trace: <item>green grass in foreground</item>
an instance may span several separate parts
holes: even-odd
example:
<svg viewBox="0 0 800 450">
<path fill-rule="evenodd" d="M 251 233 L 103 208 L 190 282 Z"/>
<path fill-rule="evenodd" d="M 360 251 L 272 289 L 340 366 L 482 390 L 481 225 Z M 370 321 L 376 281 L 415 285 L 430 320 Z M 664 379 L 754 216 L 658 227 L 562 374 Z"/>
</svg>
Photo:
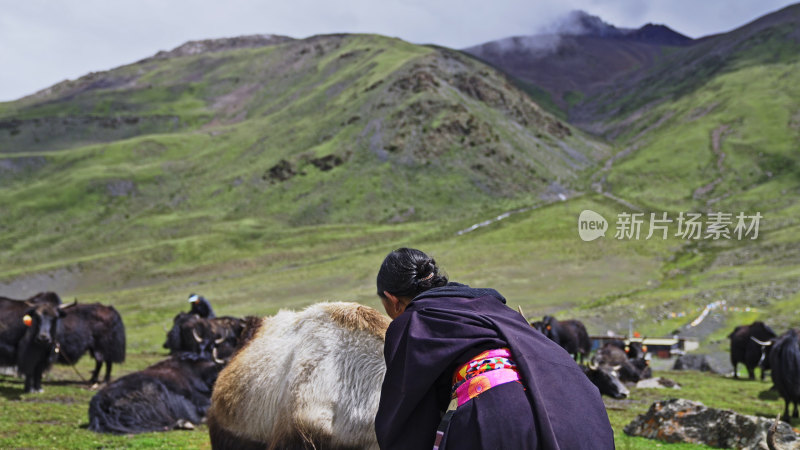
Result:
<svg viewBox="0 0 800 450">
<path fill-rule="evenodd" d="M 0 418 L 0 448 L 120 448 L 208 448 L 209 444 L 206 426 L 202 425 L 193 431 L 181 430 L 118 436 L 94 433 L 86 429 L 88 422 L 88 402 L 95 393 L 80 383 L 76 373 L 69 367 L 57 366 L 45 379 L 43 394 L 22 394 L 22 380 L 0 375 L 0 410 L 4 411 Z M 683 387 L 679 390 L 649 389 L 631 389 L 631 396 L 625 400 L 604 399 L 615 436 L 617 447 L 621 449 L 647 449 L 661 446 L 678 449 L 705 447 L 692 444 L 671 444 L 625 435 L 622 428 L 638 415 L 645 413 L 653 402 L 678 397 L 699 401 L 709 407 L 728 409 L 744 414 L 772 417 L 783 409 L 783 403 L 774 392 L 769 392 L 770 382 L 738 380 L 699 372 L 656 372 L 653 376 L 661 376 L 674 380 Z M 117 377 L 142 368 L 164 357 L 156 354 L 133 354 L 125 364 L 114 369 Z M 94 363 L 85 357 L 76 366 L 87 378 Z M 792 423 L 796 428 L 800 422 L 795 418 Z"/>
<path fill-rule="evenodd" d="M 22 394 L 23 380 L 7 376 L 0 376 L 0 428 L 0 448 L 71 448 L 75 449 L 100 448 L 209 448 L 207 430 L 204 425 L 193 431 L 176 431 L 165 433 L 145 433 L 137 435 L 111 435 L 94 433 L 88 430 L 88 404 L 95 392 L 79 381 L 79 376 L 68 366 L 56 366 L 46 377 L 43 384 L 45 392 L 41 394 Z M 129 372 L 141 369 L 161 359 L 161 355 L 132 354 L 124 365 L 115 367 L 113 374 L 115 378 Z M 95 363 L 86 356 L 75 366 L 87 380 Z"/>
</svg>

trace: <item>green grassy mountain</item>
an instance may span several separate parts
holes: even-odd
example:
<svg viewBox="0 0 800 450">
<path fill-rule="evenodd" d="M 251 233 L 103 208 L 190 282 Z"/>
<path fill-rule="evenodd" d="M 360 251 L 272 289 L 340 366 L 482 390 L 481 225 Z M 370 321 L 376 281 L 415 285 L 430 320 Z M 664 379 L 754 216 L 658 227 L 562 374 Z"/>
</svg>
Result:
<svg viewBox="0 0 800 450">
<path fill-rule="evenodd" d="M 168 248 L 183 246 L 186 240 L 212 248 L 246 246 L 247 237 L 209 237 L 215 226 L 233 230 L 256 223 L 271 229 L 342 223 L 380 224 L 469 216 L 487 208 L 511 208 L 567 194 L 581 172 L 609 155 L 609 148 L 548 114 L 494 70 L 459 53 L 372 35 L 329 35 L 300 40 L 268 36 L 193 43 L 120 68 L 60 84 L 0 108 L 0 202 L 9 206 L 0 219 L 2 261 L 0 270 L 7 278 L 40 265 L 67 266 L 75 261 L 96 260 L 125 253 L 158 265 L 164 259 L 196 264 L 195 255 Z"/>
</svg>

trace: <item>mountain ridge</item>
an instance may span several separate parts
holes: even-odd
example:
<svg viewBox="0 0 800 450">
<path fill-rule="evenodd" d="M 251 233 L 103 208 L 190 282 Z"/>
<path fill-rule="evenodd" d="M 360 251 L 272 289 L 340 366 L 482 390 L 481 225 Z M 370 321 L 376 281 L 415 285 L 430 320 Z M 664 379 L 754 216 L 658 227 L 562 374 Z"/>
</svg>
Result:
<svg viewBox="0 0 800 450">
<path fill-rule="evenodd" d="M 206 53 L 232 50 L 246 48 L 256 48 L 265 46 L 276 45 L 297 40 L 288 36 L 269 34 L 257 34 L 253 35 L 248 35 L 210 39 L 188 41 L 169 51 L 159 51 L 154 55 L 138 62 L 145 62 L 151 59 L 162 59 Z"/>
<path fill-rule="evenodd" d="M 581 11 L 573 11 L 566 18 L 543 34 L 510 37 L 466 48 L 464 51 L 505 72 L 522 83 L 544 91 L 535 98 L 562 111 L 568 111 L 585 98 L 596 94 L 630 72 L 654 66 L 667 48 L 691 46 L 695 40 L 676 32 L 665 25 L 647 24 L 637 29 L 621 29 L 607 23 L 600 18 Z"/>
</svg>

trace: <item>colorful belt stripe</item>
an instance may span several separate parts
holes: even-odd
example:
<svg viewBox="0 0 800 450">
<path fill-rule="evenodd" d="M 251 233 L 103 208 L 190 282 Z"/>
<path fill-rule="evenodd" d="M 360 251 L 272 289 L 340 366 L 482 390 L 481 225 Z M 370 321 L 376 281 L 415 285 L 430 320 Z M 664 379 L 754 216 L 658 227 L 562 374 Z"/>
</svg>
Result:
<svg viewBox="0 0 800 450">
<path fill-rule="evenodd" d="M 511 358 L 510 350 L 506 348 L 500 348 L 486 351 L 478 355 L 460 367 L 454 374 L 453 379 L 452 398 L 457 400 L 458 407 L 493 387 L 510 382 L 520 382 L 519 376 L 516 365 Z"/>
</svg>

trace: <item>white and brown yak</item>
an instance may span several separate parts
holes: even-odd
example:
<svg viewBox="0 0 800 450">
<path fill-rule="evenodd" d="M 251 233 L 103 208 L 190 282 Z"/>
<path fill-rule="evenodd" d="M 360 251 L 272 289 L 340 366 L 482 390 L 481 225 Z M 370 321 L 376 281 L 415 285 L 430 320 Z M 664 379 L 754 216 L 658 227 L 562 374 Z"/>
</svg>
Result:
<svg viewBox="0 0 800 450">
<path fill-rule="evenodd" d="M 281 311 L 274 316 L 263 318 L 258 325 L 247 332 L 249 339 L 236 353 L 215 384 L 208 421 L 212 447 L 242 450 L 250 448 L 274 448 L 365 449 L 378 447 L 374 426 L 385 369 L 383 354 L 385 335 L 390 319 L 374 309 L 354 303 L 317 303 L 299 312 Z"/>
</svg>

